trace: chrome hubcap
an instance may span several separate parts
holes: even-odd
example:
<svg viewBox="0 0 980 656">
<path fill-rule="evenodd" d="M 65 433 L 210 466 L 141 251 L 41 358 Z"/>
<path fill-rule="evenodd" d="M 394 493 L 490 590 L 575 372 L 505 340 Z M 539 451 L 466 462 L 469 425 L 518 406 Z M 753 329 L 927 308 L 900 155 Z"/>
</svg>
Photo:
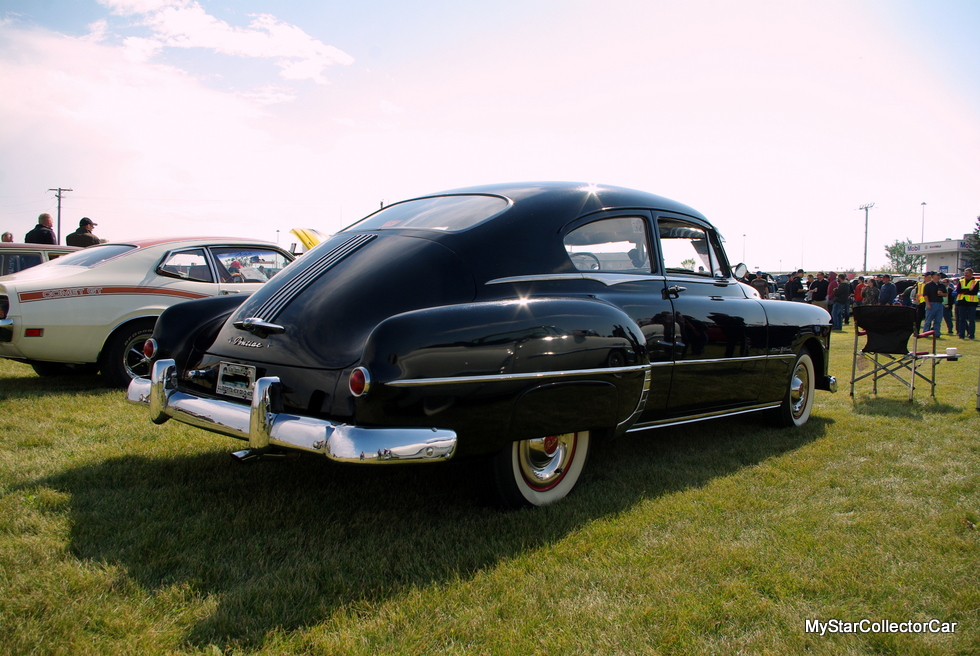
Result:
<svg viewBox="0 0 980 656">
<path fill-rule="evenodd" d="M 576 433 L 565 434 L 525 440 L 519 443 L 518 450 L 518 458 L 522 474 L 526 482 L 531 486 L 538 489 L 547 489 L 557 484 L 564 475 L 574 456 L 576 441 Z"/>
<path fill-rule="evenodd" d="M 803 415 L 807 404 L 809 389 L 809 370 L 800 362 L 794 372 L 790 392 L 790 401 L 793 417 L 797 419 Z"/>
<path fill-rule="evenodd" d="M 133 338 L 126 346 L 124 353 L 123 362 L 125 368 L 128 374 L 133 378 L 148 377 L 150 369 L 150 360 L 144 356 L 142 349 L 144 344 L 149 337 L 148 334 Z"/>
</svg>

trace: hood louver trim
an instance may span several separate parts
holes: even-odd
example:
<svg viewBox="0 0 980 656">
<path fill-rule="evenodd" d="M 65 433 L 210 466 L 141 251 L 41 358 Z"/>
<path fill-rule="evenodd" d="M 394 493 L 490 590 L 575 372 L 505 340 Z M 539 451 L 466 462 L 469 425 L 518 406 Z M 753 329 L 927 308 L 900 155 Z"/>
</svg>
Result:
<svg viewBox="0 0 980 656">
<path fill-rule="evenodd" d="M 251 313 L 251 317 L 268 322 L 273 321 L 294 298 L 328 270 L 360 248 L 377 237 L 377 234 L 355 234 L 330 251 L 318 257 L 315 262 L 287 282 L 263 303 Z"/>
</svg>

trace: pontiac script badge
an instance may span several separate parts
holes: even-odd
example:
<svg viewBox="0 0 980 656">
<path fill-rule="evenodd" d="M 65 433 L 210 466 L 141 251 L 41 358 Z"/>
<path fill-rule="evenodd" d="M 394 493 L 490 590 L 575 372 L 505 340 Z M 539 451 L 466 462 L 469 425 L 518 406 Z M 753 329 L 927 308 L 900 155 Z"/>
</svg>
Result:
<svg viewBox="0 0 980 656">
<path fill-rule="evenodd" d="M 251 348 L 262 348 L 265 346 L 260 342 L 248 339 L 240 336 L 228 338 L 228 342 L 235 346 L 239 346 Z"/>
</svg>

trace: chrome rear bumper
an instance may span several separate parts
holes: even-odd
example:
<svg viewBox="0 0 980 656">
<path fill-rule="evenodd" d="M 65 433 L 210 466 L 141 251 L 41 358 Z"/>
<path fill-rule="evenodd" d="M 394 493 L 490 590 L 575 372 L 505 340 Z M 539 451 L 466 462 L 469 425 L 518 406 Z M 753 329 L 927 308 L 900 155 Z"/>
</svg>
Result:
<svg viewBox="0 0 980 656">
<path fill-rule="evenodd" d="M 150 379 L 134 379 L 128 387 L 127 400 L 135 404 L 148 405 L 152 422 L 161 424 L 172 418 L 187 424 L 247 441 L 251 449 L 259 451 L 274 447 L 318 453 L 334 461 L 353 463 L 393 463 L 448 460 L 455 452 L 457 436 L 453 430 L 411 427 L 401 428 L 362 427 L 273 411 L 278 402 L 281 384 L 277 377 L 262 377 L 254 383 L 251 407 L 222 400 L 199 397 L 176 390 L 176 366 L 174 360 L 160 360 L 153 364 Z"/>
</svg>

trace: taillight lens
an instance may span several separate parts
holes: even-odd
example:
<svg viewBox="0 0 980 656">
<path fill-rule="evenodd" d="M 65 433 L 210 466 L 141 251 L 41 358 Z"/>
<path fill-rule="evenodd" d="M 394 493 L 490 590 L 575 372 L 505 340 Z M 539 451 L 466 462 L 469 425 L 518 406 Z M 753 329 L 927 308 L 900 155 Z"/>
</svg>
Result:
<svg viewBox="0 0 980 656">
<path fill-rule="evenodd" d="M 362 367 L 356 367 L 351 373 L 349 379 L 349 388 L 351 393 L 354 397 L 358 397 L 362 396 L 368 392 L 370 387 L 370 375 L 366 368 Z"/>
<path fill-rule="evenodd" d="M 144 355 L 147 359 L 151 359 L 157 354 L 158 346 L 155 340 L 149 337 L 144 343 L 142 351 Z"/>
</svg>

